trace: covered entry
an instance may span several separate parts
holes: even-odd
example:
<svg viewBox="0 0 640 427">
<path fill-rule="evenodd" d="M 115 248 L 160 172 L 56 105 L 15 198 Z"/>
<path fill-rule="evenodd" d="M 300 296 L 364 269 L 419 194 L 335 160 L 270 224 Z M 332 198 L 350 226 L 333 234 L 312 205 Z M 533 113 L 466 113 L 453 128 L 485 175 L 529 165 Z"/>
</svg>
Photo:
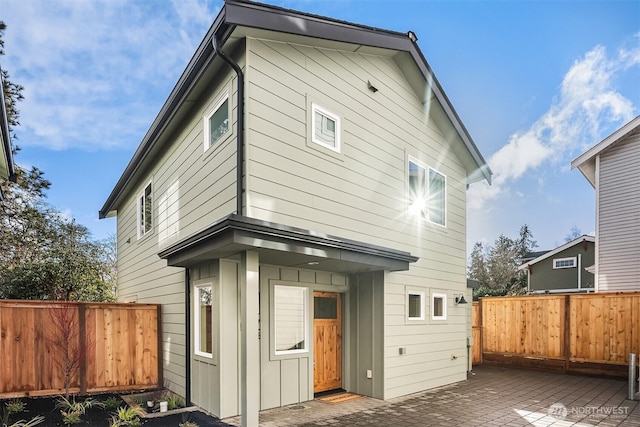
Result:
<svg viewBox="0 0 640 427">
<path fill-rule="evenodd" d="M 171 265 L 187 268 L 187 272 L 208 271 L 211 277 L 190 277 L 189 289 L 212 282 L 212 322 L 213 339 L 209 375 L 204 370 L 195 376 L 187 371 L 187 377 L 192 379 L 193 402 L 221 417 L 241 414 L 247 425 L 257 424 L 257 414 L 259 410 L 311 400 L 315 392 L 343 388 L 371 395 L 359 377 L 363 375 L 357 360 L 368 367 L 370 354 L 357 355 L 356 336 L 371 341 L 373 334 L 382 334 L 381 324 L 376 331 L 369 316 L 376 314 L 375 310 L 352 309 L 358 305 L 382 308 L 384 271 L 406 270 L 418 259 L 408 253 L 233 214 L 220 220 L 208 228 L 177 243 L 158 254 Z M 187 344 L 192 362 L 202 355 L 193 353 L 197 348 L 192 342 Z M 205 401 L 202 384 L 213 384 L 218 389 L 206 391 L 210 395 Z M 189 327 L 194 324 L 191 312 L 185 322 Z M 194 331 L 190 330 L 188 336 L 194 340 Z M 229 384 L 233 377 L 236 386 Z M 380 367 L 379 378 L 383 375 Z"/>
</svg>

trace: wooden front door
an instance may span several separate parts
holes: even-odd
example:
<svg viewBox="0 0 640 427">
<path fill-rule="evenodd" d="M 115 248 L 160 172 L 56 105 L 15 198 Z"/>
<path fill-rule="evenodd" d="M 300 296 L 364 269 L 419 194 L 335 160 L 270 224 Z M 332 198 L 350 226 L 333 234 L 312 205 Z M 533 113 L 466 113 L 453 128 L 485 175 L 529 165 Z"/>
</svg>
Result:
<svg viewBox="0 0 640 427">
<path fill-rule="evenodd" d="M 314 393 L 342 388 L 342 299 L 340 293 L 314 292 Z"/>
</svg>

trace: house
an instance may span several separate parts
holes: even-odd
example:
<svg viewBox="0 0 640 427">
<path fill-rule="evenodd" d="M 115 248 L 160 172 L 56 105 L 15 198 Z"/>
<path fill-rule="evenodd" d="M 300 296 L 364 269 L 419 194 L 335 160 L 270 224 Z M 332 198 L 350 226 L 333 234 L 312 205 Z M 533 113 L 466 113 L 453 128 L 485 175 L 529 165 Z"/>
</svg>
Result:
<svg viewBox="0 0 640 427">
<path fill-rule="evenodd" d="M 461 296 L 471 301 L 466 285 L 466 188 L 469 183 L 491 179 L 491 172 L 420 51 L 414 35 L 378 29 L 248 1 L 227 0 L 100 211 L 100 217 L 117 216 L 118 300 L 162 303 L 163 377 L 173 391 L 219 417 L 242 415 L 244 425 L 257 425 L 258 411 L 311 400 L 317 392 L 339 388 L 383 400 L 467 379 L 469 304 L 457 304 Z"/>
<path fill-rule="evenodd" d="M 527 288 L 529 293 L 585 292 L 593 291 L 594 285 L 594 274 L 586 270 L 586 267 L 593 265 L 595 257 L 595 240 L 593 236 L 583 235 L 552 250 L 531 253 L 522 258 L 522 264 L 517 268 L 527 273 Z"/>
<path fill-rule="evenodd" d="M 16 177 L 15 165 L 13 160 L 13 156 L 6 106 L 4 95 L 4 91 L 0 89 L 0 182 L 8 180 L 15 181 Z M 5 86 L 2 78 L 1 67 L 0 69 L 0 88 Z M 3 198 L 1 188 L 0 190 L 0 201 Z"/>
<path fill-rule="evenodd" d="M 596 208 L 595 265 L 595 292 L 640 291 L 640 265 L 636 259 L 640 249 L 640 187 L 638 177 L 640 173 L 640 116 L 638 116 L 571 162 L 572 169 L 577 167 L 595 190 Z"/>
</svg>

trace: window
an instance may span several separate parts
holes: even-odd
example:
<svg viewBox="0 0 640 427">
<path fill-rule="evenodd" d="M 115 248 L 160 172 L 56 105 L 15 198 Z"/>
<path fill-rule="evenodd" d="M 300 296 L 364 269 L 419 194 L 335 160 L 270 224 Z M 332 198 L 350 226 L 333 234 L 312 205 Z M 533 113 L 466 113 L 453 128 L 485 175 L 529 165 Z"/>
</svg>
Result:
<svg viewBox="0 0 640 427">
<path fill-rule="evenodd" d="M 276 285 L 274 288 L 274 321 L 275 355 L 304 352 L 308 351 L 307 324 L 308 326 L 308 299 L 307 288 L 288 286 L 282 286 Z"/>
<path fill-rule="evenodd" d="M 446 307 L 447 301 L 446 294 L 434 293 L 432 295 L 432 320 L 446 320 Z"/>
<path fill-rule="evenodd" d="M 409 320 L 424 320 L 424 292 L 409 291 L 407 295 L 408 298 L 407 303 L 407 311 Z"/>
<path fill-rule="evenodd" d="M 150 183 L 138 194 L 137 201 L 137 208 L 138 238 L 142 237 L 152 230 L 152 184 Z"/>
<path fill-rule="evenodd" d="M 212 286 L 209 284 L 194 287 L 194 295 L 195 301 L 194 329 L 196 336 L 194 337 L 195 345 L 195 354 L 211 358 L 213 356 L 212 323 Z"/>
<path fill-rule="evenodd" d="M 340 153 L 341 148 L 340 137 L 340 117 L 315 104 L 312 104 L 312 141 L 315 143 Z"/>
<path fill-rule="evenodd" d="M 229 132 L 229 101 L 228 94 L 225 94 L 204 117 L 204 127 L 205 143 L 204 147 L 205 151 L 209 148 L 217 143 L 224 136 Z"/>
<path fill-rule="evenodd" d="M 576 267 L 576 257 L 570 257 L 568 258 L 553 259 L 553 269 L 573 268 Z"/>
<path fill-rule="evenodd" d="M 430 222 L 442 226 L 446 226 L 446 177 L 431 167 L 427 167 L 416 161 L 409 159 L 409 166 L 408 177 L 409 189 L 410 213 L 426 218 Z"/>
</svg>

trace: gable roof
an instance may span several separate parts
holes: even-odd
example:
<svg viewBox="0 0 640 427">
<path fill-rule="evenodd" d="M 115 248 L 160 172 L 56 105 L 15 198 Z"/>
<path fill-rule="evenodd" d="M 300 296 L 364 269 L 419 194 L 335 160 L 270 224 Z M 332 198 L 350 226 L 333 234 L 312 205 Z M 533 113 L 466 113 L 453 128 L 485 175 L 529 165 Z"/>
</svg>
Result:
<svg viewBox="0 0 640 427">
<path fill-rule="evenodd" d="M 541 255 L 524 263 L 517 268 L 520 270 L 525 270 L 529 265 L 533 265 L 541 261 L 549 258 L 567 249 L 572 247 L 585 241 L 595 243 L 595 237 L 587 235 L 583 235 L 579 237 L 558 247 L 555 249 L 545 252 Z"/>
<path fill-rule="evenodd" d="M 640 128 L 640 115 L 639 115 L 624 125 L 616 131 L 571 162 L 571 169 L 578 168 L 588 181 L 595 189 L 595 177 L 596 171 L 595 169 L 596 157 L 616 143 L 636 130 Z"/>
<path fill-rule="evenodd" d="M 396 51 L 404 54 L 402 61 L 415 66 L 402 68 L 417 68 L 422 80 L 420 87 L 414 87 L 417 93 L 423 88 L 430 88 L 421 92 L 427 96 L 435 98 L 442 107 L 444 114 L 451 124 L 455 135 L 444 135 L 450 138 L 459 137 L 475 169 L 469 173 L 468 182 L 483 180 L 491 181 L 492 172 L 459 117 L 416 43 L 417 38 L 413 32 L 403 33 L 356 24 L 246 0 L 226 0 L 222 9 L 196 51 L 129 163 L 99 212 L 99 217 L 103 218 L 113 214 L 119 198 L 123 195 L 136 172 L 148 166 L 148 157 L 162 145 L 162 136 L 171 121 L 178 118 L 181 107 L 206 73 L 206 69 L 219 57 L 213 48 L 211 40 L 215 36 L 222 48 L 234 37 L 242 37 L 255 31 L 298 37 L 311 38 L 328 46 L 338 46 L 360 52 Z"/>
<path fill-rule="evenodd" d="M 7 180 L 5 179 L 16 180 L 15 167 L 13 159 L 12 148 L 10 138 L 10 133 L 8 124 L 8 120 L 4 95 L 4 92 L 1 88 L 4 84 L 2 77 L 1 68 L 0 68 L 0 179 Z M 2 200 L 2 196 L 0 191 L 0 200 Z"/>
</svg>

